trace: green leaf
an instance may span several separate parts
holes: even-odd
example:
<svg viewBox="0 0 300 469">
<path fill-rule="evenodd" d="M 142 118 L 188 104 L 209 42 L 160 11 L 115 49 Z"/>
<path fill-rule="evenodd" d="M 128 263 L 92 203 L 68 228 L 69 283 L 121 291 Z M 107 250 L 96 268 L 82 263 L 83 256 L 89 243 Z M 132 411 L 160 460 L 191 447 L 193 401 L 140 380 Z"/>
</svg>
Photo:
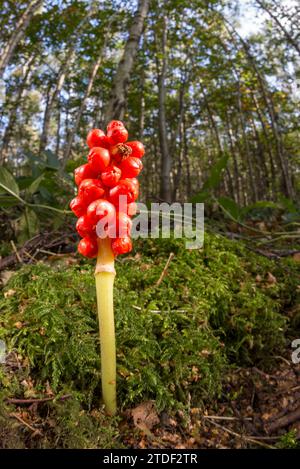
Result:
<svg viewBox="0 0 300 469">
<path fill-rule="evenodd" d="M 249 213 L 253 211 L 257 211 L 267 209 L 277 210 L 281 208 L 280 204 L 272 201 L 258 201 L 248 206 L 243 208 L 243 215 L 247 215 Z"/>
<path fill-rule="evenodd" d="M 209 191 L 202 191 L 200 192 L 191 198 L 191 202 L 194 203 L 202 203 L 208 200 L 210 196 L 210 195 Z"/>
<path fill-rule="evenodd" d="M 218 200 L 219 203 L 234 219 L 239 220 L 241 215 L 241 210 L 237 203 L 232 199 L 224 196 L 225 197 L 220 197 Z"/>
<path fill-rule="evenodd" d="M 17 199 L 15 197 L 8 195 L 4 195 L 0 194 L 0 208 L 8 208 L 16 205 L 19 203 Z"/>
<path fill-rule="evenodd" d="M 22 176 L 17 178 L 17 182 L 19 187 L 19 190 L 22 191 L 25 189 L 29 189 L 28 188 L 32 183 L 35 179 L 35 178 L 27 176 L 27 177 Z"/>
<path fill-rule="evenodd" d="M 60 165 L 58 158 L 56 154 L 49 150 L 47 150 L 43 153 L 45 153 L 47 160 L 47 167 L 51 169 L 58 170 Z"/>
<path fill-rule="evenodd" d="M 0 167 L 0 188 L 4 189 L 3 190 L 2 193 L 4 192 L 8 193 L 17 198 L 18 198 L 19 194 L 19 188 L 17 183 L 14 177 L 6 168 L 2 167 Z"/>
<path fill-rule="evenodd" d="M 208 178 L 205 182 L 203 186 L 202 190 L 213 189 L 218 185 L 221 179 L 223 171 L 225 168 L 227 164 L 229 158 L 229 154 L 224 154 L 212 167 L 210 170 L 210 174 Z"/>
<path fill-rule="evenodd" d="M 34 180 L 31 184 L 28 189 L 28 191 L 30 194 L 34 194 L 38 189 L 44 177 L 44 174 L 42 174 Z"/>
<path fill-rule="evenodd" d="M 18 241 L 19 243 L 23 243 L 27 240 L 33 237 L 38 232 L 39 228 L 39 221 L 37 216 L 33 209 L 26 207 L 20 219 L 19 218 L 18 229 L 19 232 L 18 237 Z"/>
</svg>

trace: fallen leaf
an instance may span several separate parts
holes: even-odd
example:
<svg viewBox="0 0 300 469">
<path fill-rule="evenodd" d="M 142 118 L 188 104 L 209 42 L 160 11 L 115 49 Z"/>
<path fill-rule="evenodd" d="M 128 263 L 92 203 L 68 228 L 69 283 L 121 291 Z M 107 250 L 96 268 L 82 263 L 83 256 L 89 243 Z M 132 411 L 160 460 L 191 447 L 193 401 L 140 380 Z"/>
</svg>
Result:
<svg viewBox="0 0 300 469">
<path fill-rule="evenodd" d="M 270 284 L 276 284 L 277 282 L 277 280 L 275 276 L 270 272 L 268 272 L 267 275 L 267 282 Z"/>
<path fill-rule="evenodd" d="M 293 255 L 293 260 L 297 262 L 300 262 L 300 252 L 296 253 Z"/>
<path fill-rule="evenodd" d="M 16 293 L 16 290 L 10 289 L 4 293 L 4 297 L 7 298 L 11 297 L 12 296 Z"/>
<path fill-rule="evenodd" d="M 159 423 L 159 418 L 156 411 L 154 401 L 148 401 L 141 404 L 132 410 L 132 414 L 134 425 L 138 428 L 143 431 L 148 435 L 151 436 L 151 431 L 153 427 Z"/>
<path fill-rule="evenodd" d="M 17 321 L 14 325 L 17 329 L 21 329 L 23 327 L 23 323 L 21 321 Z"/>
<path fill-rule="evenodd" d="M 14 273 L 14 271 L 10 271 L 9 270 L 1 272 L 1 281 L 3 286 L 5 286 L 11 277 Z"/>
</svg>

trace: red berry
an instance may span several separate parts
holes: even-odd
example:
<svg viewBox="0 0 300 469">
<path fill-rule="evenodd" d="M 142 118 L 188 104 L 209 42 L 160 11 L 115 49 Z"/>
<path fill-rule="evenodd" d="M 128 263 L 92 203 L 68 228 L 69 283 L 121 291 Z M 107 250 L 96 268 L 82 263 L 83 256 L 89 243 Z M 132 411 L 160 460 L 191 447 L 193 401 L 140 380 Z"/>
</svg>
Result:
<svg viewBox="0 0 300 469">
<path fill-rule="evenodd" d="M 125 178 L 132 178 L 138 176 L 138 175 L 141 171 L 143 167 L 143 165 L 140 159 L 135 157 L 128 157 L 124 159 L 123 160 L 119 166 L 122 172 L 122 177 Z"/>
<path fill-rule="evenodd" d="M 81 240 L 78 245 L 78 252 L 84 256 L 89 258 L 93 258 L 97 256 L 98 250 L 97 239 L 98 238 L 94 237 L 87 236 L 82 239 Z"/>
<path fill-rule="evenodd" d="M 144 146 L 141 142 L 137 141 L 130 141 L 132 142 L 127 142 L 126 145 L 131 148 L 132 152 L 131 156 L 138 158 L 142 158 L 144 155 L 145 154 L 145 150 Z"/>
<path fill-rule="evenodd" d="M 111 188 L 115 186 L 121 178 L 122 173 L 120 168 L 114 165 L 110 165 L 103 171 L 101 175 L 101 179 L 104 185 Z"/>
<path fill-rule="evenodd" d="M 128 137 L 128 132 L 124 126 L 120 127 L 114 127 L 110 128 L 107 132 L 107 136 L 111 144 L 111 145 L 115 145 L 119 143 L 124 143 L 127 141 Z"/>
<path fill-rule="evenodd" d="M 90 222 L 87 216 L 85 215 L 83 215 L 77 220 L 76 227 L 78 234 L 82 237 L 93 235 L 94 233 L 93 225 Z"/>
<path fill-rule="evenodd" d="M 131 185 L 133 186 L 135 190 L 137 195 L 136 194 L 136 198 L 138 197 L 139 189 L 139 183 L 137 179 L 138 178 L 128 178 L 130 179 L 125 179 L 126 181 L 130 181 Z"/>
<path fill-rule="evenodd" d="M 132 244 L 131 239 L 127 236 L 120 238 L 116 238 L 112 243 L 112 249 L 115 256 L 126 253 L 130 252 L 132 249 Z"/>
<path fill-rule="evenodd" d="M 70 202 L 70 207 L 74 214 L 78 217 L 79 217 L 85 214 L 86 209 L 86 205 L 82 199 L 81 197 L 77 196 Z"/>
<path fill-rule="evenodd" d="M 107 132 L 116 128 L 124 128 L 124 125 L 122 121 L 117 120 L 113 120 L 109 122 L 107 126 Z"/>
<path fill-rule="evenodd" d="M 111 154 L 114 159 L 117 163 L 119 163 L 125 158 L 132 155 L 132 150 L 127 144 L 119 143 L 111 148 L 110 151 Z"/>
<path fill-rule="evenodd" d="M 109 164 L 110 160 L 110 155 L 108 150 L 104 148 L 98 147 L 93 147 L 90 151 L 88 155 L 88 159 L 89 163 L 94 171 L 98 174 L 102 172 Z"/>
<path fill-rule="evenodd" d="M 86 179 L 81 182 L 81 183 L 78 190 L 78 194 L 81 199 L 85 202 L 86 206 L 88 205 L 95 200 L 100 198 L 104 195 L 105 191 L 102 182 L 98 179 Z"/>
<path fill-rule="evenodd" d="M 133 216 L 137 213 L 137 206 L 136 202 L 132 202 L 127 205 L 127 212 L 128 216 L 132 217 Z"/>
<path fill-rule="evenodd" d="M 109 146 L 109 141 L 107 137 L 104 132 L 100 129 L 92 129 L 88 134 L 87 139 L 87 143 L 89 147 L 90 148 L 97 147 L 108 148 Z"/>
<path fill-rule="evenodd" d="M 105 217 L 107 222 L 111 222 L 115 217 L 115 212 L 116 214 L 115 208 L 110 202 L 104 199 L 98 199 L 93 202 L 88 206 L 87 211 L 87 217 L 90 223 L 94 225 L 100 220 L 101 220 Z"/>
<path fill-rule="evenodd" d="M 118 185 L 113 188 L 109 191 L 109 198 L 114 205 L 118 206 L 120 202 L 124 202 L 128 204 L 135 201 L 137 199 L 138 195 L 138 190 L 134 183 L 131 179 L 123 179 L 119 181 Z M 120 195 L 121 196 L 125 197 L 125 199 L 119 200 Z"/>
<path fill-rule="evenodd" d="M 74 173 L 75 177 L 75 182 L 78 187 L 82 181 L 83 180 L 89 178 L 96 178 L 97 176 L 93 170 L 90 164 L 84 164 L 75 169 Z"/>
<path fill-rule="evenodd" d="M 109 224 L 108 229 L 108 236 L 112 238 L 120 237 L 124 237 L 129 235 L 132 227 L 132 222 L 129 216 L 126 214 L 122 212 L 118 212 L 116 215 L 115 220 L 111 223 Z"/>
</svg>

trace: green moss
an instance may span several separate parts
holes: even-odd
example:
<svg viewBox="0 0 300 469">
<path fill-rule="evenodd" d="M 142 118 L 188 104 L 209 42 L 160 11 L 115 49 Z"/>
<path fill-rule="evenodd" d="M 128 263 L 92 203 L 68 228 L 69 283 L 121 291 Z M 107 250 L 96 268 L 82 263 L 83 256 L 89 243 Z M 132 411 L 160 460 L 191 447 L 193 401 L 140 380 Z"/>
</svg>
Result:
<svg viewBox="0 0 300 469">
<path fill-rule="evenodd" d="M 218 395 L 221 390 L 222 377 L 230 365 L 247 365 L 260 362 L 265 363 L 285 345 L 285 335 L 289 324 L 284 309 L 296 303 L 296 276 L 286 275 L 286 271 L 274 263 L 248 251 L 238 243 L 207 233 L 204 250 L 186 250 L 182 240 L 140 240 L 135 242 L 135 254 L 118 260 L 115 290 L 115 305 L 118 363 L 118 401 L 122 407 L 135 404 L 143 400 L 155 399 L 158 409 L 185 406 L 189 395 L 193 405 L 198 405 Z M 2 371 L 2 387 L 11 395 L 22 397 L 25 389 L 20 383 L 29 377 L 34 383 L 35 392 L 43 394 L 47 384 L 57 394 L 69 390 L 84 413 L 100 404 L 100 362 L 93 265 L 86 263 L 71 266 L 60 263 L 54 268 L 41 263 L 34 266 L 25 266 L 12 277 L 5 289 L 9 294 L 0 301 L 1 319 L 0 338 L 6 342 L 9 351 L 14 350 L 19 354 L 21 365 L 17 372 Z M 157 288 L 156 283 L 171 252 L 175 255 L 162 282 Z M 63 417 L 59 417 L 58 406 L 55 411 L 57 418 L 66 418 L 68 412 L 63 411 Z M 268 281 L 269 271 L 277 279 L 273 282 Z M 294 272 L 296 263 L 284 266 Z M 73 427 L 69 421 L 67 428 Z"/>
</svg>

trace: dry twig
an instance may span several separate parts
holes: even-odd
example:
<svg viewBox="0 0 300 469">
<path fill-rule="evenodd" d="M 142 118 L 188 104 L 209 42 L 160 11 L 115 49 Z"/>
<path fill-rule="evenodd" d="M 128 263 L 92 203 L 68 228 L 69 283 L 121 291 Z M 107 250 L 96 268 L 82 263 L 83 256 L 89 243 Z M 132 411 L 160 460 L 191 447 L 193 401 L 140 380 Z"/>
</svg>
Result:
<svg viewBox="0 0 300 469">
<path fill-rule="evenodd" d="M 171 252 L 168 259 L 166 264 L 157 282 L 156 281 L 156 286 L 159 286 L 164 278 L 166 274 L 168 268 L 172 259 L 174 258 L 175 254 Z"/>
</svg>

